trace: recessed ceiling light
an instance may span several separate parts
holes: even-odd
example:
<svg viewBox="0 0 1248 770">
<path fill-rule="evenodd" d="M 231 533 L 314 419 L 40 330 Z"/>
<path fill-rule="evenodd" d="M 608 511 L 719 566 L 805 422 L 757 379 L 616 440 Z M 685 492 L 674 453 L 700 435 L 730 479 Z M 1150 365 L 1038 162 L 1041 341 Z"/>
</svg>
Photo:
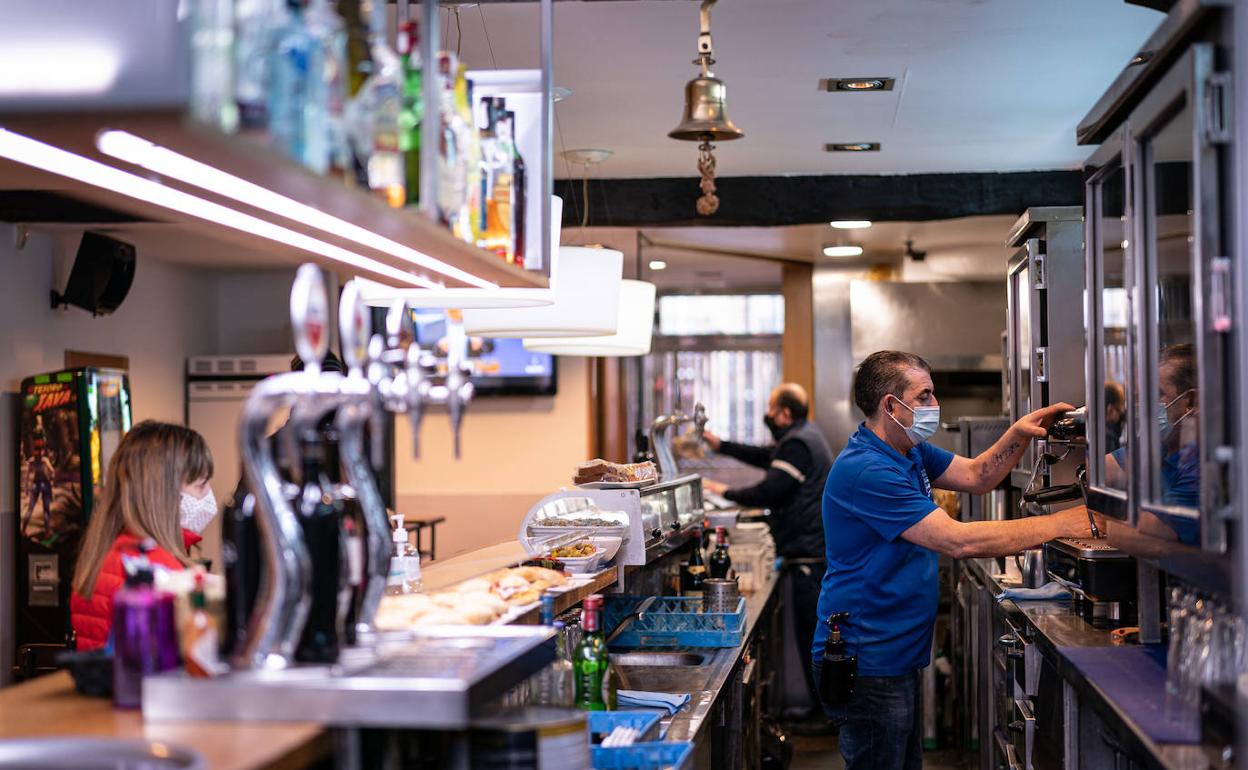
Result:
<svg viewBox="0 0 1248 770">
<path fill-rule="evenodd" d="M 659 271 L 667 269 L 667 262 L 660 260 L 652 260 L 648 262 L 649 266 L 649 269 L 653 271 Z"/>
<path fill-rule="evenodd" d="M 848 245 L 843 245 L 839 246 L 825 246 L 823 249 L 823 254 L 828 257 L 854 257 L 862 255 L 864 249 L 860 246 Z"/>
<path fill-rule="evenodd" d="M 863 91 L 891 91 L 895 80 L 890 77 L 827 77 L 819 82 L 820 90 L 833 92 L 842 91 L 858 92 Z"/>
<path fill-rule="evenodd" d="M 838 229 L 852 230 L 853 229 L 864 229 L 872 227 L 872 222 L 865 220 L 839 220 L 830 222 L 831 227 Z"/>
<path fill-rule="evenodd" d="M 833 143 L 825 144 L 825 152 L 860 152 L 879 151 L 881 147 L 880 143 L 876 142 L 855 142 L 851 143 Z"/>
</svg>

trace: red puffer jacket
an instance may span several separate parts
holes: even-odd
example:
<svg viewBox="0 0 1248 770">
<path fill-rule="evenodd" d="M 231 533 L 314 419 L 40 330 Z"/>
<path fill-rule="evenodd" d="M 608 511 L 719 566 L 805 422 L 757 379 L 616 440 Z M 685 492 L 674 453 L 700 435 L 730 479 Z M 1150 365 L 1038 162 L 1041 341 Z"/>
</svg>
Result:
<svg viewBox="0 0 1248 770">
<path fill-rule="evenodd" d="M 122 561 L 123 554 L 131 555 L 138 554 L 141 539 L 124 531 L 116 538 L 104 559 L 91 596 L 88 600 L 75 592 L 71 597 L 71 623 L 76 635 L 78 651 L 88 651 L 106 646 L 113 620 L 113 595 L 124 585 L 125 573 Z M 180 571 L 184 566 L 171 554 L 160 547 L 148 552 L 149 562 Z M 185 547 L 189 548 L 201 541 L 201 537 L 192 531 L 182 529 Z"/>
</svg>

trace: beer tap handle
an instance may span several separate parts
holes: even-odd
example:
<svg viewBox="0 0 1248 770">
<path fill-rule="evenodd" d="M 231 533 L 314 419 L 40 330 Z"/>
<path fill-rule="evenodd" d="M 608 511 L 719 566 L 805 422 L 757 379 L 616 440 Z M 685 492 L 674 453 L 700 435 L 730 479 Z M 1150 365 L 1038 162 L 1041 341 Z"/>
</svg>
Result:
<svg viewBox="0 0 1248 770">
<path fill-rule="evenodd" d="M 447 349 L 446 398 L 453 436 L 455 458 L 459 459 L 461 455 L 461 431 L 464 414 L 468 403 L 472 398 L 474 390 L 470 377 L 472 369 L 468 360 L 470 343 L 463 324 L 462 316 L 452 313 L 449 317 L 447 337 Z"/>
<path fill-rule="evenodd" d="M 406 377 L 406 409 L 411 426 L 413 445 L 413 457 L 420 458 L 420 431 L 423 420 L 425 407 L 429 400 L 430 383 L 425 373 L 422 361 L 424 356 L 417 346 L 413 344 L 407 350 Z"/>
</svg>

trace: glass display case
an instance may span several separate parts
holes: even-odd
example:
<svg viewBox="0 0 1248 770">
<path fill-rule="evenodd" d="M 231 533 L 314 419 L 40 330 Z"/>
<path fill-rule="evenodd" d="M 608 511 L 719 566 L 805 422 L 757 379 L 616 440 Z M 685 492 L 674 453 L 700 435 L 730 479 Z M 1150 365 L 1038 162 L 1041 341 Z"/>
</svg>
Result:
<svg viewBox="0 0 1248 770">
<path fill-rule="evenodd" d="M 1084 401 L 1084 342 L 1082 308 L 1083 282 L 1083 210 L 1079 207 L 1032 207 L 1012 227 L 1007 243 L 1009 247 L 1007 293 L 1007 388 L 1011 422 L 1049 404 L 1065 402 L 1077 407 Z M 1016 488 L 1074 481 L 1077 462 L 1073 459 L 1050 466 L 1036 463 L 1047 450 L 1045 443 L 1039 440 L 1030 445 L 1010 478 Z"/>
</svg>

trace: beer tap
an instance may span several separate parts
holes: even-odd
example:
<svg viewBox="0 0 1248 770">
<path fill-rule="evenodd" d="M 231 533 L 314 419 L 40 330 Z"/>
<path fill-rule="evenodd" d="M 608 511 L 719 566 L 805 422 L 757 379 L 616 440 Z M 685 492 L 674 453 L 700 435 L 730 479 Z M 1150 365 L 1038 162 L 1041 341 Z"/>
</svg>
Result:
<svg viewBox="0 0 1248 770">
<path fill-rule="evenodd" d="M 264 566 L 254 608 L 248 621 L 246 633 L 234 653 L 232 664 L 238 668 L 283 668 L 289 665 L 310 604 L 311 561 L 298 520 L 290 502 L 276 464 L 267 431 L 274 413 L 294 406 L 299 399 L 311 393 L 320 375 L 320 364 L 328 348 L 328 307 L 323 275 L 315 265 L 303 265 L 297 273 L 291 292 L 290 310 L 296 351 L 305 364 L 305 371 L 280 374 L 262 380 L 252 390 L 244 404 L 239 429 L 244 476 L 253 494 Z"/>
<path fill-rule="evenodd" d="M 660 472 L 663 478 L 668 479 L 676 478 L 679 472 L 672 445 L 673 440 L 671 430 L 681 425 L 691 423 L 695 425 L 695 433 L 700 443 L 704 435 L 705 427 L 708 421 L 704 405 L 696 403 L 693 417 L 682 413 L 660 416 L 655 419 L 650 428 L 649 434 L 651 447 L 658 461 Z"/>
<path fill-rule="evenodd" d="M 461 428 L 465 411 L 474 394 L 475 390 L 470 378 L 472 370 L 468 362 L 469 342 L 461 315 L 455 315 L 448 321 L 447 344 L 447 362 L 445 403 L 447 404 L 454 440 L 454 453 L 457 460 L 461 455 Z"/>
</svg>

